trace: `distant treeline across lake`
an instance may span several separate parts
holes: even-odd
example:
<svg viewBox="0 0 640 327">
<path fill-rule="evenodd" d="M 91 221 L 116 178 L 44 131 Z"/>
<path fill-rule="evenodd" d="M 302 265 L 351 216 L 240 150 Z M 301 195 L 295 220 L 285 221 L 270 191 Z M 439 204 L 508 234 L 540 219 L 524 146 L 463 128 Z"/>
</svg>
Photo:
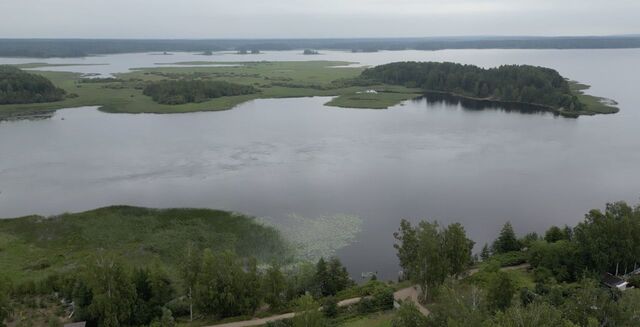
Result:
<svg viewBox="0 0 640 327">
<path fill-rule="evenodd" d="M 210 39 L 175 39 L 169 40 L 151 39 L 0 39 L 0 57 L 80 57 L 97 54 L 166 51 L 185 51 L 209 53 L 213 51 L 274 50 L 317 49 L 342 50 L 358 52 L 373 52 L 381 50 L 408 50 L 477 49 L 588 49 L 611 48 L 640 48 L 640 35 L 626 35 L 622 36 L 549 37 L 440 37 L 418 38 L 355 38 L 333 39 L 229 39 L 222 40 Z"/>
</svg>

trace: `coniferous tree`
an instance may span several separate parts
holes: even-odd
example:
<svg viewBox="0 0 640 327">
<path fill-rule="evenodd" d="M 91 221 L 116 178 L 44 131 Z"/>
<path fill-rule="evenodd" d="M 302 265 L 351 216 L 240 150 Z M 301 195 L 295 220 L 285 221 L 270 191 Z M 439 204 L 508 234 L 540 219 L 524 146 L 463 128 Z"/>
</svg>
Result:
<svg viewBox="0 0 640 327">
<path fill-rule="evenodd" d="M 506 222 L 502 229 L 499 236 L 495 241 L 492 247 L 492 252 L 500 254 L 501 253 L 505 253 L 513 251 L 520 251 L 520 245 L 517 238 L 512 226 L 510 222 Z"/>
</svg>

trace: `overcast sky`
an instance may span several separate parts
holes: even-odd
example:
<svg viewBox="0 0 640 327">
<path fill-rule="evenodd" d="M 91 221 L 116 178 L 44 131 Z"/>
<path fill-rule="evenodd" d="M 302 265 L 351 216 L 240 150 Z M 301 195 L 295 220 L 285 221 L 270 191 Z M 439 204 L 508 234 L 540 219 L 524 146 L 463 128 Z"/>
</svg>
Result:
<svg viewBox="0 0 640 327">
<path fill-rule="evenodd" d="M 640 34 L 640 0 L 143 0 L 0 0 L 0 37 L 69 37 L 160 38 L 299 38 L 336 37 L 394 37 L 484 35 L 591 35 Z"/>
</svg>

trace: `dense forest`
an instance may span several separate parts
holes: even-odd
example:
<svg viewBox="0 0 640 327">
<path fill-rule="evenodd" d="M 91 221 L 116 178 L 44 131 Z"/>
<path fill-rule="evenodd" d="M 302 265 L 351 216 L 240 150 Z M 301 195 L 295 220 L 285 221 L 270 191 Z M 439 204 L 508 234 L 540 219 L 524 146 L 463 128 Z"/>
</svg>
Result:
<svg viewBox="0 0 640 327">
<path fill-rule="evenodd" d="M 165 81 L 152 82 L 146 85 L 142 93 L 149 96 L 157 103 L 173 105 L 206 101 L 210 99 L 226 96 L 231 96 L 251 94 L 258 92 L 258 90 L 252 86 L 219 81 L 187 80 L 163 80 Z"/>
<path fill-rule="evenodd" d="M 0 65 L 0 104 L 20 104 L 35 103 L 59 101 L 64 99 L 66 92 L 62 89 L 58 88 L 50 81 L 46 78 L 35 74 L 30 74 L 18 68 L 7 65 Z"/>
<path fill-rule="evenodd" d="M 389 50 L 399 50 L 484 49 L 492 48 L 513 49 L 586 49 L 609 48 L 640 48 L 640 36 L 604 36 L 602 37 L 442 37 L 420 38 L 366 38 L 344 39 L 263 39 L 191 40 L 187 39 L 181 40 L 83 39 L 0 39 L 0 57 L 78 57 L 99 54 L 142 52 L 187 51 L 195 52 L 212 51 L 230 51 L 244 49 L 274 50 L 319 49 L 366 51 Z"/>
<path fill-rule="evenodd" d="M 457 95 L 490 100 L 538 104 L 556 109 L 561 108 L 570 111 L 577 111 L 582 110 L 584 105 L 579 101 L 577 96 L 571 92 L 568 82 L 556 71 L 548 68 L 524 65 L 505 65 L 494 68 L 486 69 L 471 65 L 466 65 L 446 62 L 442 63 L 432 62 L 398 62 L 379 66 L 362 71 L 362 78 L 384 83 L 421 88 L 428 91 L 436 91 L 449 92 Z"/>
</svg>

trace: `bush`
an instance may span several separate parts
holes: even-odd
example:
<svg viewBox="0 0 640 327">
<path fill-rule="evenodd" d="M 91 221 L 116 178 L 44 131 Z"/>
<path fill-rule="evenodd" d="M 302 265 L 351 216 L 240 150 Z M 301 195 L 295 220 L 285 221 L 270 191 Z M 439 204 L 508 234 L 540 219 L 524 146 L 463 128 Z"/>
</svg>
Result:
<svg viewBox="0 0 640 327">
<path fill-rule="evenodd" d="M 329 318 L 333 318 L 337 316 L 338 314 L 338 304 L 337 300 L 333 297 L 329 297 L 324 301 L 322 310 L 325 316 Z"/>
<path fill-rule="evenodd" d="M 640 275 L 635 275 L 631 277 L 630 277 L 628 281 L 630 286 L 632 286 L 635 288 L 640 288 Z"/>
<path fill-rule="evenodd" d="M 509 252 L 492 256 L 490 260 L 494 260 L 499 263 L 500 267 L 514 266 L 526 263 L 527 257 L 525 252 L 517 251 Z"/>
</svg>

